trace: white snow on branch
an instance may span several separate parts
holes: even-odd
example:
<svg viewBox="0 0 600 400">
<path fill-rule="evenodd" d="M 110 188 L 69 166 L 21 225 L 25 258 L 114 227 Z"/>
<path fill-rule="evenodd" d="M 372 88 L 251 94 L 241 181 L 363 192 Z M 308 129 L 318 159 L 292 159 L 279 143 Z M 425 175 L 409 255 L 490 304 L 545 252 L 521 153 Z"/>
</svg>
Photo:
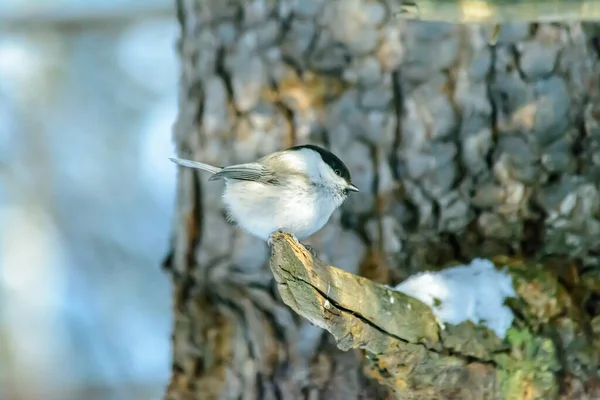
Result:
<svg viewBox="0 0 600 400">
<path fill-rule="evenodd" d="M 431 307 L 442 328 L 444 323 L 456 325 L 468 320 L 476 324 L 481 324 L 486 326 L 502 339 L 512 324 L 514 316 L 510 308 L 504 305 L 504 300 L 508 297 L 516 297 L 511 276 L 507 274 L 505 269 L 498 271 L 491 261 L 484 259 L 473 259 L 469 265 L 464 265 L 448 268 L 438 272 L 425 272 L 413 275 L 398 285 L 394 289 L 420 300 Z"/>
</svg>

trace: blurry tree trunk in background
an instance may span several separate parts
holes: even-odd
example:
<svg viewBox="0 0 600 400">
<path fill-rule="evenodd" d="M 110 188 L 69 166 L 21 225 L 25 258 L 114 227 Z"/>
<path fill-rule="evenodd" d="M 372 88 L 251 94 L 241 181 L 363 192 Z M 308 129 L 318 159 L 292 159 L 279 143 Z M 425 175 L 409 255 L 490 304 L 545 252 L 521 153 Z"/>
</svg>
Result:
<svg viewBox="0 0 600 400">
<path fill-rule="evenodd" d="M 488 45 L 493 27 L 410 21 L 395 18 L 383 2 L 354 1 L 177 0 L 177 10 L 182 32 L 178 47 L 181 59 L 180 111 L 173 136 L 180 156 L 217 164 L 245 162 L 290 145 L 310 142 L 329 147 L 346 162 L 361 193 L 352 197 L 321 231 L 308 240 L 330 264 L 383 283 L 395 284 L 421 269 L 480 256 L 540 257 L 549 255 L 568 257 L 574 263 L 552 261 L 554 277 L 568 293 L 550 300 L 571 302 L 580 313 L 577 324 L 565 317 L 556 333 L 562 341 L 560 379 L 566 398 L 580 398 L 593 390 L 599 343 L 575 351 L 569 346 L 573 338 L 590 337 L 600 325 L 599 263 L 600 259 L 600 65 L 596 38 L 591 37 L 580 23 L 503 23 L 496 46 Z M 173 375 L 165 398 L 176 400 L 191 399 L 317 398 L 332 399 L 387 398 L 387 390 L 363 374 L 361 351 L 340 352 L 328 334 L 308 324 L 281 302 L 268 267 L 268 246 L 229 225 L 223 215 L 220 184 L 207 181 L 204 172 L 180 168 L 176 219 L 172 251 L 165 263 L 174 280 Z"/>
</svg>

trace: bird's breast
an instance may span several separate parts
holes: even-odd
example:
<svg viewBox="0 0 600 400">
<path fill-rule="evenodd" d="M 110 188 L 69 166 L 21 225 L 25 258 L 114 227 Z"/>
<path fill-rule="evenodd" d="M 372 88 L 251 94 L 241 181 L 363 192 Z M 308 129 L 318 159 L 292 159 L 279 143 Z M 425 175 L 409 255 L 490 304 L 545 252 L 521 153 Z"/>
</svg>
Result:
<svg viewBox="0 0 600 400">
<path fill-rule="evenodd" d="M 280 230 L 293 234 L 299 239 L 309 236 L 321 228 L 326 223 L 337 206 L 331 197 L 326 196 L 317 189 L 312 187 L 287 187 L 268 185 L 256 182 L 236 181 L 226 185 L 223 195 L 223 200 L 227 208 L 229 216 L 242 228 L 254 235 L 266 240 L 274 232 Z"/>
</svg>

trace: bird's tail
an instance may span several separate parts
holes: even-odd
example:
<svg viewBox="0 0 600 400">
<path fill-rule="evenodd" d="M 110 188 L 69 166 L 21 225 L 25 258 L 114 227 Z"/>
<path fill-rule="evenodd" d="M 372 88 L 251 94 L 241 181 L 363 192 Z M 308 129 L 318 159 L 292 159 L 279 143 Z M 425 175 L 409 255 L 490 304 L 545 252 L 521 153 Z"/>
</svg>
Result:
<svg viewBox="0 0 600 400">
<path fill-rule="evenodd" d="M 179 165 L 192 168 L 201 169 L 210 172 L 214 174 L 220 172 L 222 168 L 199 162 L 195 161 L 177 158 L 170 158 L 171 161 Z"/>
</svg>

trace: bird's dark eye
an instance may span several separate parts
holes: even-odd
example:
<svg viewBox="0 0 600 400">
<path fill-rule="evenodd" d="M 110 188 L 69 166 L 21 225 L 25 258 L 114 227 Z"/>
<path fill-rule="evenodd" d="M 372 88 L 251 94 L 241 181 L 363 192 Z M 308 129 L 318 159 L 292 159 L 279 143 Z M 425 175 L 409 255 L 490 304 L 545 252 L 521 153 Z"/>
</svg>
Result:
<svg viewBox="0 0 600 400">
<path fill-rule="evenodd" d="M 334 173 L 339 176 L 341 176 L 341 170 L 339 169 L 334 169 Z"/>
</svg>

